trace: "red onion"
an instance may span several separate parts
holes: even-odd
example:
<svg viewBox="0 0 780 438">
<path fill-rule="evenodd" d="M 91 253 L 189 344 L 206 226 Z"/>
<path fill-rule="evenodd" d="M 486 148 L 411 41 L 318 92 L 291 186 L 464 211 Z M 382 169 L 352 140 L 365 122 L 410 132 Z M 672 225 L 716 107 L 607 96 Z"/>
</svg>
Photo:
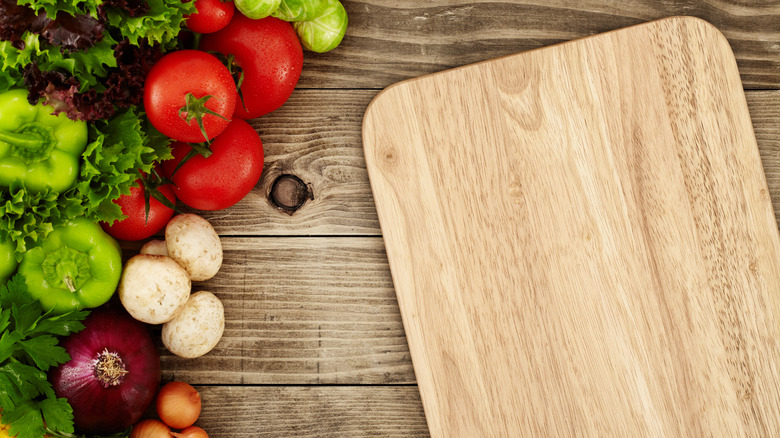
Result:
<svg viewBox="0 0 780 438">
<path fill-rule="evenodd" d="M 53 370 L 49 377 L 57 396 L 67 398 L 73 409 L 75 427 L 78 432 L 90 434 L 110 434 L 124 430 L 138 421 L 153 399 L 160 384 L 161 370 L 159 354 L 145 325 L 129 316 L 122 308 L 103 307 L 92 311 L 84 321 L 85 329 L 66 338 L 61 344 L 71 356 L 71 360 Z"/>
</svg>

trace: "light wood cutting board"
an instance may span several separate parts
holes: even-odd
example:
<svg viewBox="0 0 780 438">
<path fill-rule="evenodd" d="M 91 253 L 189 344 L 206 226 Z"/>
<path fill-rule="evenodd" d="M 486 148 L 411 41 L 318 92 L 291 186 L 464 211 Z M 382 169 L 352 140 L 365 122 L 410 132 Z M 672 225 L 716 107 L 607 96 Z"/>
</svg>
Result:
<svg viewBox="0 0 780 438">
<path fill-rule="evenodd" d="M 558 436 L 607 437 L 780 437 L 780 249 L 778 231 L 735 60 L 726 39 L 711 25 L 695 18 L 675 17 L 399 83 L 383 91 L 371 104 L 364 118 L 363 139 L 370 179 L 426 415 L 433 437 Z"/>
</svg>

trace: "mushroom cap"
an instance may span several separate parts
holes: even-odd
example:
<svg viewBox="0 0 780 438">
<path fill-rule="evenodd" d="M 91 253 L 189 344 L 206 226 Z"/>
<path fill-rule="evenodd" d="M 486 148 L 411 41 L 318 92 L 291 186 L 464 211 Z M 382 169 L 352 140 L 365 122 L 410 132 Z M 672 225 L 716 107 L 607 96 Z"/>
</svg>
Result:
<svg viewBox="0 0 780 438">
<path fill-rule="evenodd" d="M 203 281 L 212 278 L 220 269 L 223 258 L 223 251 L 219 237 L 214 229 L 208 221 L 195 214 L 180 214 L 171 219 L 166 227 L 165 233 L 168 255 L 178 263 L 186 270 L 193 281 Z"/>
<path fill-rule="evenodd" d="M 160 255 L 140 254 L 128 260 L 124 268 L 118 289 L 119 298 L 125 308 L 133 318 L 148 324 L 160 324 L 171 320 L 184 306 L 190 296 L 191 282 L 187 272 L 177 263 L 169 257 Z"/>
</svg>

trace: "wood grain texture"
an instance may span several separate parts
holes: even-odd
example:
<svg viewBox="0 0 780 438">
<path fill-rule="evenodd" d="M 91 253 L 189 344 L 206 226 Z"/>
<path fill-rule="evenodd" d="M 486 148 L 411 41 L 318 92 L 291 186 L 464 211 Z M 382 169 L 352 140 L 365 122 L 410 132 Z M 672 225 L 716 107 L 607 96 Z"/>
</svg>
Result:
<svg viewBox="0 0 780 438">
<path fill-rule="evenodd" d="M 361 137 L 361 124 L 366 107 L 377 93 L 373 90 L 296 90 L 288 103 L 277 111 L 252 122 L 263 138 L 266 155 L 265 173 L 257 187 L 247 198 L 226 211 L 199 212 L 214 224 L 221 235 L 360 235 L 379 236 L 381 233 L 365 167 Z M 747 91 L 746 96 L 777 216 L 780 217 L 780 91 Z M 289 215 L 274 207 L 267 199 L 273 182 L 279 174 L 295 174 L 311 186 L 315 199 L 307 202 L 297 213 Z"/>
<path fill-rule="evenodd" d="M 210 290 L 222 301 L 225 309 L 226 326 L 223 338 L 213 351 L 195 360 L 176 357 L 160 346 L 164 378 L 198 384 L 407 384 L 416 382 L 381 238 L 223 238 L 224 261 L 219 273 L 210 281 L 194 284 L 193 291 Z M 137 254 L 140 244 L 125 243 L 125 258 Z"/>
<path fill-rule="evenodd" d="M 365 109 L 376 92 L 361 90 L 322 91 L 318 90 L 296 90 L 286 104 L 271 114 L 251 121 L 263 140 L 265 155 L 264 171 L 256 188 L 243 200 L 228 210 L 212 212 L 199 212 L 215 226 L 220 235 L 380 235 L 379 226 L 367 176 L 360 138 L 360 126 Z M 314 199 L 307 201 L 301 208 L 291 215 L 275 207 L 268 199 L 275 179 L 283 174 L 293 174 L 309 185 Z"/>
<path fill-rule="evenodd" d="M 324 55 L 306 52 L 300 88 L 383 88 L 398 81 L 459 66 L 545 46 L 674 15 L 691 15 L 706 19 L 722 31 L 734 49 L 745 87 L 749 88 L 780 89 L 780 4 L 775 0 L 753 0 L 745 3 L 726 0 L 685 0 L 677 1 L 633 0 L 621 2 L 594 0 L 569 1 L 565 0 L 541 1 L 537 0 L 469 1 L 437 0 L 430 1 L 404 0 L 389 2 L 385 0 L 347 0 L 343 2 L 349 14 L 350 25 L 341 47 Z"/>
<path fill-rule="evenodd" d="M 416 387 L 208 387 L 196 387 L 202 395 L 203 409 L 197 424 L 205 429 L 211 437 L 247 438 L 296 437 L 302 438 L 383 437 L 391 438 L 428 437 L 426 422 Z"/>
<path fill-rule="evenodd" d="M 435 437 L 468 436 L 780 436 L 780 296 L 780 240 L 737 67 L 727 41 L 713 26 L 695 18 L 674 18 L 410 81 L 386 89 L 368 108 L 363 126 L 366 157 L 391 268 L 429 426 Z"/>
<path fill-rule="evenodd" d="M 773 205 L 776 217 L 780 219 L 780 90 L 771 92 L 747 92 L 746 96 L 761 157 L 762 163 L 769 187 L 769 191 L 773 201 Z"/>
</svg>

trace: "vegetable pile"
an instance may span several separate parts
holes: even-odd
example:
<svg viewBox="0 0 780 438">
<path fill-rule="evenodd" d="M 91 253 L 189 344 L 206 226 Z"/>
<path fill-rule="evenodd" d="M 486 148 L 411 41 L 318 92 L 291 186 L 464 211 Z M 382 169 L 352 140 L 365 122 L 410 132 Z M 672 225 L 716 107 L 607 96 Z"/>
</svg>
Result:
<svg viewBox="0 0 780 438">
<path fill-rule="evenodd" d="M 220 240 L 212 225 L 196 214 L 176 214 L 177 204 L 200 210 L 223 210 L 238 203 L 258 184 L 264 165 L 263 141 L 247 120 L 263 116 L 283 106 L 295 89 L 303 68 L 304 50 L 322 53 L 339 46 L 347 30 L 347 12 L 338 0 L 133 0 L 0 0 L 0 332 L 0 437 L 75 437 L 79 435 L 208 437 L 207 432 L 194 424 L 200 414 L 200 396 L 184 382 L 171 382 L 157 394 L 161 378 L 159 354 L 147 327 L 160 324 L 162 343 L 172 354 L 191 359 L 207 354 L 218 345 L 225 328 L 224 306 L 215 294 L 192 286 L 217 275 L 224 257 Z M 166 240 L 151 240 L 123 266 L 119 240 L 144 240 L 163 232 Z M 156 396 L 159 420 L 141 418 Z"/>
</svg>

